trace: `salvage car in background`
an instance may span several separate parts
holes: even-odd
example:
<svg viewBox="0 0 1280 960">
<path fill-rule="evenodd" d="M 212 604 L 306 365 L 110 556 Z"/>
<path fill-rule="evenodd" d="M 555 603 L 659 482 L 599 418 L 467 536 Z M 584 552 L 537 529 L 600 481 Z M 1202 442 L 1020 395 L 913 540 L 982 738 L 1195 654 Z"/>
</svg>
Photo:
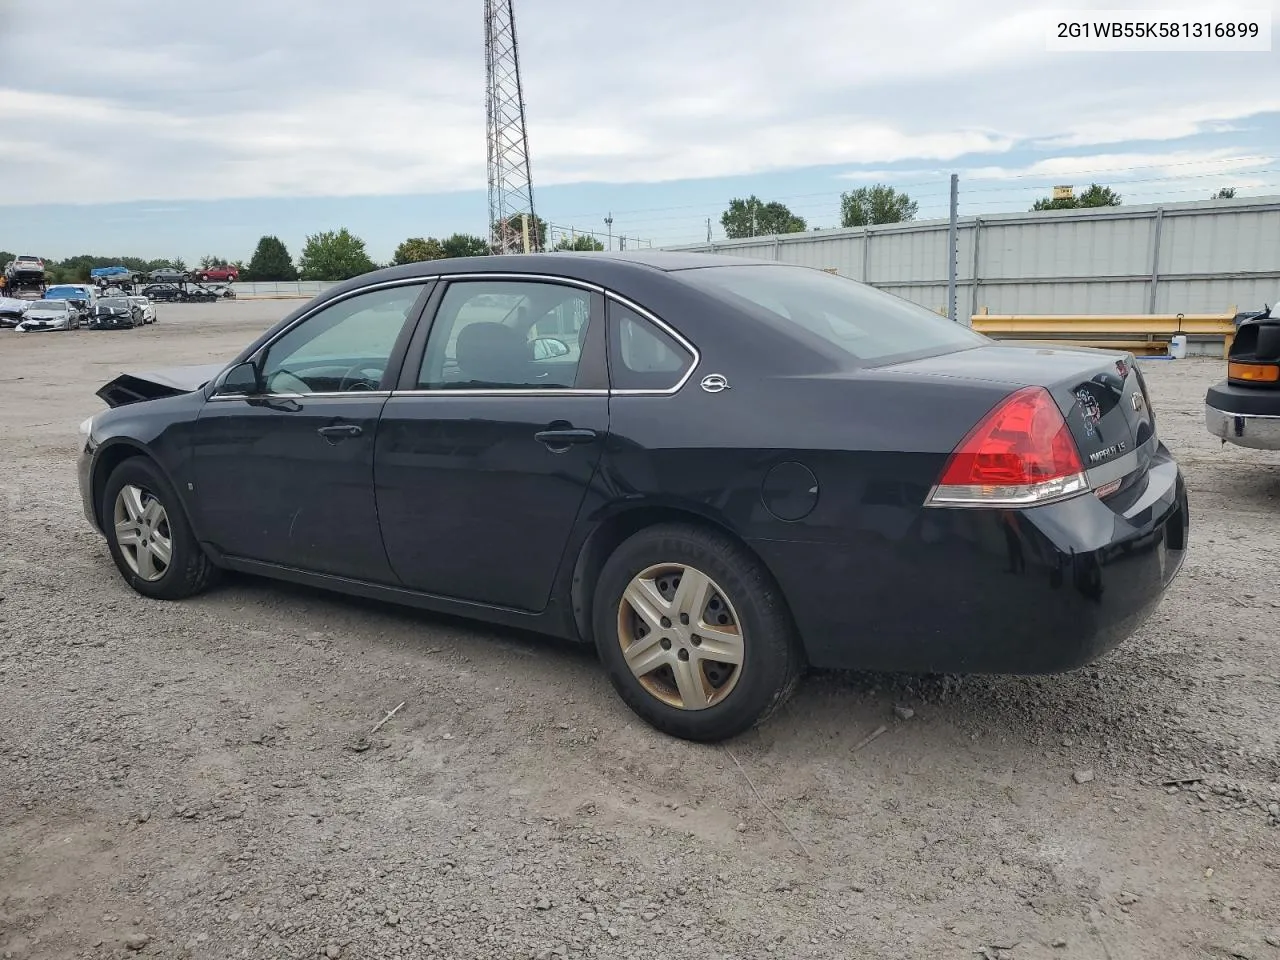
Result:
<svg viewBox="0 0 1280 960">
<path fill-rule="evenodd" d="M 120 265 L 114 266 L 91 268 L 90 273 L 90 280 L 100 285 L 107 285 L 117 283 L 134 284 L 140 281 L 143 274 Z"/>
<path fill-rule="evenodd" d="M 32 301 L 23 319 L 14 328 L 16 332 L 63 331 L 80 328 L 82 317 L 81 310 L 71 301 L 63 299 Z"/>
<path fill-rule="evenodd" d="M 237 267 L 228 265 L 222 265 L 194 271 L 193 278 L 202 282 L 212 281 L 233 282 L 239 278 L 239 271 Z"/>
<path fill-rule="evenodd" d="M 8 289 L 16 291 L 22 289 L 42 289 L 46 283 L 45 264 L 42 258 L 26 255 L 20 255 L 6 265 L 4 270 Z"/>
<path fill-rule="evenodd" d="M 77 284 L 61 284 L 48 287 L 43 296 L 46 301 L 62 300 L 67 301 L 75 308 L 82 320 L 86 321 L 93 306 L 99 298 L 97 289 L 89 285 Z"/>
<path fill-rule="evenodd" d="M 544 254 L 434 261 L 389 268 L 343 282 L 292 313 L 225 364 L 121 375 L 98 392 L 112 408 L 84 421 L 78 474 L 84 509 L 128 585 L 145 596 L 173 601 L 206 589 L 219 569 L 239 570 L 594 643 L 622 700 L 657 729 L 693 740 L 720 740 L 745 730 L 786 700 L 806 665 L 899 671 L 1053 673 L 1091 662 L 1133 633 L 1151 613 L 1183 562 L 1190 520 L 1179 466 L 1157 436 L 1141 373 L 1127 353 L 1001 345 L 893 295 L 815 269 L 724 256 L 667 254 Z"/>
<path fill-rule="evenodd" d="M 27 300 L 0 296 L 0 328 L 13 327 L 22 320 L 32 301 Z"/>
<path fill-rule="evenodd" d="M 1239 324 L 1231 347 L 1228 352 L 1227 378 L 1207 391 L 1205 402 L 1206 425 L 1209 432 L 1226 442 L 1251 449 L 1280 450 L 1280 317 L 1274 307 Z"/>
<path fill-rule="evenodd" d="M 185 271 L 179 270 L 172 268 L 160 268 L 150 272 L 149 278 L 152 282 L 163 283 L 183 283 L 189 279 L 189 274 Z"/>
<path fill-rule="evenodd" d="M 171 284 L 154 284 L 146 287 L 141 291 L 141 295 L 154 302 L 172 302 L 183 299 L 183 291 L 178 287 Z"/>
<path fill-rule="evenodd" d="M 157 317 L 154 304 L 145 296 L 130 296 L 126 298 L 133 304 L 138 307 L 141 315 L 141 321 L 144 325 L 150 323 L 156 322 Z"/>
<path fill-rule="evenodd" d="M 90 330 L 119 329 L 131 329 L 142 324 L 142 309 L 125 298 L 103 298 L 96 303 L 91 310 L 86 325 Z"/>
</svg>

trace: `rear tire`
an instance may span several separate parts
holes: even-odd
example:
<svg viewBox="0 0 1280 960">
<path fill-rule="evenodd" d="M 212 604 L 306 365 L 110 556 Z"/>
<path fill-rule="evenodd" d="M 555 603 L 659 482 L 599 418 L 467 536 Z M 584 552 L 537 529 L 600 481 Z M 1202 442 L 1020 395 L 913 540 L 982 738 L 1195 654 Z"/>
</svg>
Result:
<svg viewBox="0 0 1280 960">
<path fill-rule="evenodd" d="M 762 722 L 795 691 L 805 667 L 801 646 L 782 594 L 764 567 L 740 544 L 721 534 L 691 524 L 669 523 L 644 529 L 621 544 L 603 565 L 593 600 L 593 631 L 597 648 L 617 692 L 633 711 L 655 728 L 682 739 L 709 742 L 731 738 Z"/>
<path fill-rule="evenodd" d="M 203 592 L 214 580 L 218 572 L 197 541 L 176 493 L 156 465 L 143 455 L 126 459 L 115 468 L 106 482 L 100 507 L 104 530 L 112 557 L 125 580 L 136 592 L 154 599 L 177 600 Z"/>
</svg>

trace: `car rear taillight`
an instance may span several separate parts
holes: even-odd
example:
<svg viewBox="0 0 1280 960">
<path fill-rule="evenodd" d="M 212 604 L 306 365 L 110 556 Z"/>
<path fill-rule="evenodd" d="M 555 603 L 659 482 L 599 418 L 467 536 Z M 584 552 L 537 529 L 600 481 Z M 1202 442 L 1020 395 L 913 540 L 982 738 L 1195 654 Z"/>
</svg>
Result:
<svg viewBox="0 0 1280 960">
<path fill-rule="evenodd" d="M 1033 385 L 1017 391 L 988 413 L 952 453 L 940 478 L 927 499 L 925 506 L 1015 506 L 1036 505 L 1073 496 L 1087 490 L 1089 486 L 1078 450 L 1063 415 L 1047 389 Z"/>
</svg>

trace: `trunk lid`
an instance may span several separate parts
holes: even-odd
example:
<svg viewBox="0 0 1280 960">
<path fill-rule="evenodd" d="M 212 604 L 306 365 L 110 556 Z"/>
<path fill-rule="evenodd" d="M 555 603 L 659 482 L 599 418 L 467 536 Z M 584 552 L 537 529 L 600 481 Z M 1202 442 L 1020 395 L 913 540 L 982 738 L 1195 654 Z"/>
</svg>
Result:
<svg viewBox="0 0 1280 960">
<path fill-rule="evenodd" d="M 996 344 L 881 368 L 877 371 L 894 375 L 994 382 L 1006 385 L 1011 391 L 1035 384 L 1047 388 L 1064 416 L 1093 487 L 1099 489 L 1145 471 L 1155 451 L 1155 424 L 1144 381 L 1130 353 L 1088 349 L 1052 348 Z"/>
</svg>

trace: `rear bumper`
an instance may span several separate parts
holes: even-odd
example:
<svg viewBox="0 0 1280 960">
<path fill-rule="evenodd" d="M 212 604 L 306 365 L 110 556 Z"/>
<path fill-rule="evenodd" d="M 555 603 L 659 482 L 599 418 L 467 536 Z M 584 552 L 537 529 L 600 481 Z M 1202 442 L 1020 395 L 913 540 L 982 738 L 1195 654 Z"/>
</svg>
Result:
<svg viewBox="0 0 1280 960">
<path fill-rule="evenodd" d="M 1238 387 L 1224 382 L 1211 387 L 1206 396 L 1205 414 L 1206 426 L 1211 434 L 1236 445 L 1253 449 L 1280 450 L 1280 389 Z"/>
<path fill-rule="evenodd" d="M 856 543 L 832 544 L 756 541 L 752 545 L 778 577 L 803 638 L 810 663 L 817 667 L 932 673 L 1048 674 L 1073 669 L 1095 660 L 1129 637 L 1150 616 L 1183 562 L 1189 531 L 1187 495 L 1177 464 L 1162 446 L 1144 481 L 1104 502 L 1091 493 L 1055 504 L 1023 510 L 919 509 L 890 535 L 893 524 L 877 524 L 881 532 L 858 531 Z"/>
</svg>

